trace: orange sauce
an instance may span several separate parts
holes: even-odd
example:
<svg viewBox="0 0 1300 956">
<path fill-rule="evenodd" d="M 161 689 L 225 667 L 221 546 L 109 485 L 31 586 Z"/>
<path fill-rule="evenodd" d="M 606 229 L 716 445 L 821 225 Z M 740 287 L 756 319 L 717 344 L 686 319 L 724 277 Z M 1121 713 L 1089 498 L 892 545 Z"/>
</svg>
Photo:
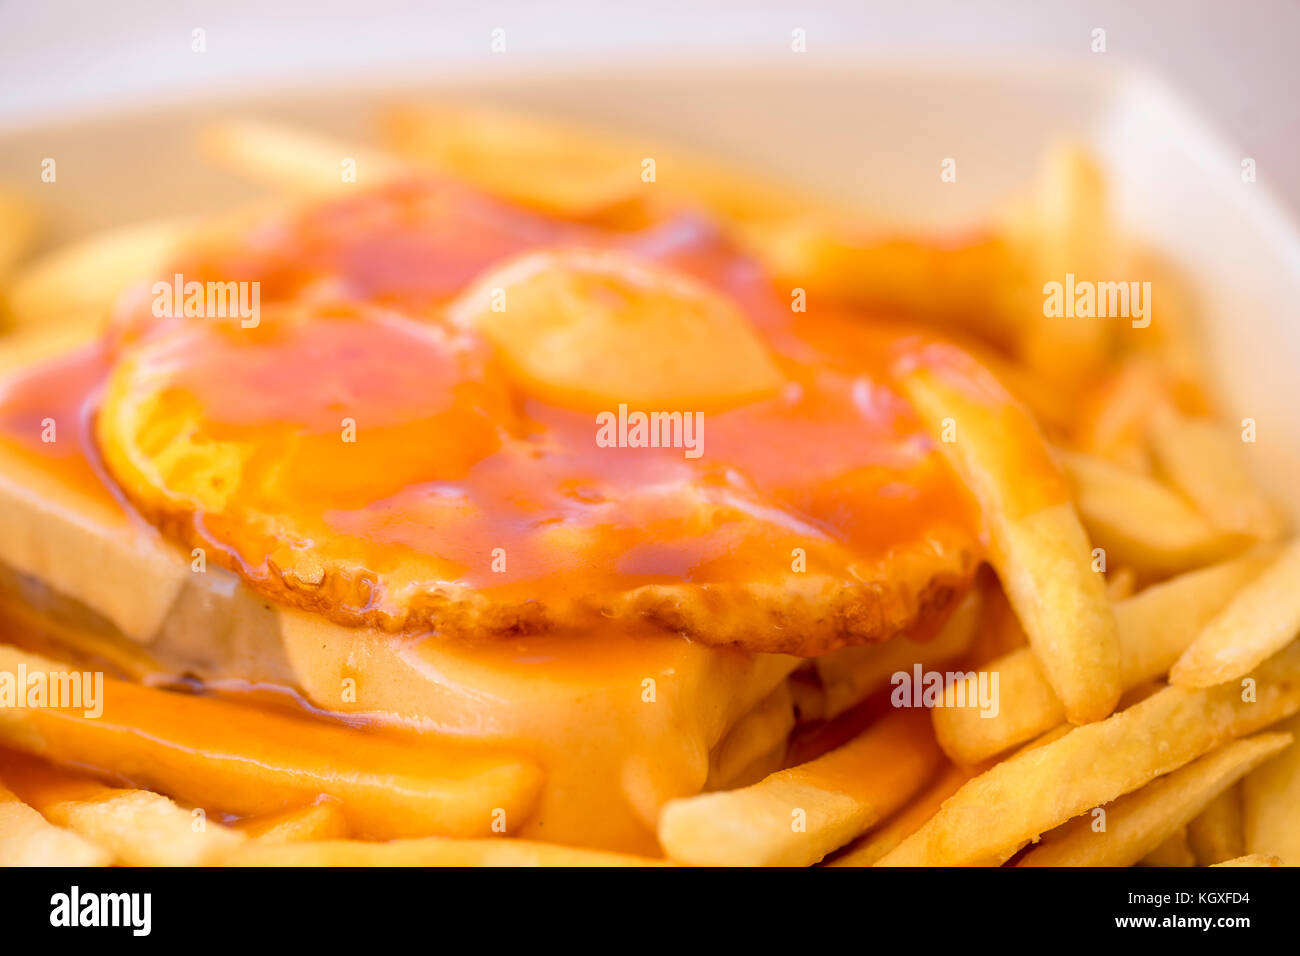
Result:
<svg viewBox="0 0 1300 956">
<path fill-rule="evenodd" d="M 302 517 L 349 541 L 378 572 L 415 557 L 438 556 L 445 579 L 504 593 L 538 597 L 549 589 L 602 591 L 653 583 L 779 580 L 789 573 L 793 548 L 805 548 L 809 569 L 851 577 L 855 566 L 934 536 L 973 543 L 979 525 L 974 506 L 921 423 L 890 381 L 890 367 L 914 331 L 886 321 L 819 310 L 797 314 L 755 261 L 736 251 L 714 227 L 694 215 L 673 216 L 631 233 L 556 220 L 450 185 L 419 181 L 328 204 L 252 231 L 242 245 L 189 254 L 174 267 L 188 280 L 259 280 L 265 314 L 258 330 L 244 330 L 202 319 L 171 320 L 199 324 L 166 357 L 172 380 L 168 401 L 193 404 L 221 436 L 269 446 L 297 442 L 289 469 L 265 500 L 251 487 L 239 506 Z M 775 397 L 705 416 L 704 456 L 688 460 L 680 449 L 598 447 L 593 416 L 510 394 L 481 343 L 453 344 L 412 333 L 409 324 L 361 314 L 358 304 L 378 305 L 436 324 L 435 310 L 484 270 L 524 248 L 571 243 L 621 248 L 690 273 L 729 295 L 748 316 L 785 374 L 787 385 Z M 37 370 L 9 385 L 0 404 L 0 435 L 27 444 L 39 419 L 92 407 L 107 366 L 102 349 Z M 98 479 L 93 445 L 82 427 L 77 440 L 48 453 L 52 468 L 89 487 Z M 275 305 L 300 299 L 309 288 L 326 291 L 334 315 L 300 329 L 276 324 Z M 721 519 L 700 523 L 689 507 L 672 506 L 644 493 L 650 488 L 703 490 L 726 503 Z M 200 519 L 197 526 L 254 581 L 268 573 L 267 556 L 255 543 L 225 540 Z M 343 417 L 358 421 L 358 445 L 338 440 Z M 555 528 L 579 530 L 579 548 L 556 546 Z M 491 565 L 497 547 L 509 556 L 503 573 Z"/>
<path fill-rule="evenodd" d="M 63 482 L 102 503 L 124 509 L 123 498 L 103 469 L 91 436 L 91 422 L 103 382 L 111 366 L 111 352 L 105 343 L 94 343 L 51 361 L 23 371 L 0 385 L 0 443 Z M 54 441 L 45 441 L 47 420 L 52 420 Z"/>
<path fill-rule="evenodd" d="M 956 421 L 971 415 L 997 436 L 997 458 L 986 464 L 998 470 L 1001 493 L 999 509 L 1015 520 L 1070 501 L 1070 485 L 1051 457 L 1038 425 L 1031 414 L 1016 402 L 994 375 L 963 350 L 944 342 L 918 343 L 903 355 L 895 369 L 904 376 L 914 371 L 934 376 L 947 391 L 946 413 Z"/>
<path fill-rule="evenodd" d="M 558 221 L 446 184 L 412 183 L 334 202 L 256 229 L 239 245 L 186 254 L 173 267 L 188 280 L 260 281 L 264 317 L 255 331 L 198 319 L 173 320 L 171 403 L 196 405 L 214 435 L 274 448 L 292 441 L 297 449 L 270 496 L 250 486 L 232 497 L 243 507 L 297 516 L 351 542 L 377 569 L 436 555 L 450 580 L 509 595 L 624 589 L 642 584 L 784 579 L 795 547 L 806 549 L 808 569 L 852 578 L 855 566 L 935 536 L 973 544 L 981 529 L 976 507 L 892 379 L 898 357 L 920 346 L 914 329 L 887 320 L 827 311 L 791 312 L 788 295 L 705 221 L 685 214 L 622 233 Z M 312 699 L 329 700 L 346 677 L 380 699 L 358 701 L 355 723 L 386 707 L 424 717 L 440 738 L 472 736 L 537 755 L 549 778 L 529 836 L 654 852 L 650 822 L 663 798 L 696 792 L 703 784 L 709 745 L 784 677 L 793 660 L 703 647 L 662 634 L 610 626 L 600 636 L 544 635 L 465 648 L 426 634 L 377 653 L 360 630 L 346 633 L 358 646 L 326 651 L 315 631 L 302 635 L 298 676 Z M 774 397 L 705 416 L 704 456 L 688 460 L 679 448 L 601 448 L 593 416 L 522 397 L 511 389 L 484 343 L 441 333 L 437 310 L 484 270 L 523 250 L 570 243 L 624 249 L 691 274 L 734 299 L 779 364 L 787 385 Z M 257 708 L 113 683 L 109 719 L 88 724 L 54 711 L 41 714 L 41 734 L 66 761 L 112 769 L 122 778 L 207 805 L 214 785 L 227 794 L 227 813 L 262 813 L 280 807 L 257 767 L 309 768 L 299 798 L 337 790 L 354 806 L 360 832 L 382 832 L 378 824 L 429 826 L 421 808 L 382 803 L 387 784 L 343 780 L 336 768 L 361 765 L 380 778 L 424 781 L 403 742 L 372 733 L 356 738 L 257 701 Z M 0 383 L 0 441 L 45 464 L 52 476 L 116 502 L 121 494 L 102 469 L 90 426 L 118 343 L 108 341 Z M 673 488 L 706 489 L 735 502 L 728 519 L 700 524 L 645 492 Z M 251 579 L 268 574 L 265 554 L 200 522 L 197 527 Z M 326 300 L 309 326 L 277 321 L 277 305 Z M 546 536 L 557 528 L 582 531 L 582 549 L 565 549 Z M 641 696 L 647 673 L 660 682 L 661 704 L 648 709 Z M 343 417 L 358 421 L 357 446 L 338 440 Z M 41 420 L 59 422 L 59 442 L 40 442 Z M 492 571 L 492 551 L 500 546 L 510 556 L 504 573 Z M 521 819 L 531 793 L 520 785 Z M 158 323 L 144 314 L 138 331 Z"/>
</svg>

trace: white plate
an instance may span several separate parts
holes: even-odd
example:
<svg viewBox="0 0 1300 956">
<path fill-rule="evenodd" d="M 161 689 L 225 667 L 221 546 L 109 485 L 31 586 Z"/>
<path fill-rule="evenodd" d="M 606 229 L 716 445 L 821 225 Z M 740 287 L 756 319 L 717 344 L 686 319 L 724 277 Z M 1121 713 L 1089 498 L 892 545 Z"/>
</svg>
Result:
<svg viewBox="0 0 1300 956">
<path fill-rule="evenodd" d="M 1242 182 L 1242 156 L 1225 146 L 1195 114 L 1150 77 L 1107 64 L 888 63 L 776 68 L 738 63 L 680 64 L 634 61 L 562 70 L 526 63 L 480 68 L 432 80 L 373 81 L 305 92 L 253 94 L 0 131 L 0 181 L 29 193 L 50 212 L 50 242 L 117 223 L 220 209 L 257 192 L 204 162 L 194 147 L 194 130 L 214 117 L 245 113 L 295 120 L 346 136 L 364 136 L 372 107 L 391 98 L 423 94 L 528 107 L 687 145 L 863 202 L 903 225 L 958 225 L 975 221 L 1031 176 L 1043 147 L 1062 136 L 1078 139 L 1100 155 L 1114 189 L 1122 227 L 1166 253 L 1192 277 L 1199 297 L 1216 386 L 1232 419 L 1253 418 L 1257 424 L 1256 460 L 1264 482 L 1296 507 L 1300 470 L 1300 335 L 1300 237 L 1263 184 Z M 40 183 L 40 160 L 48 156 L 58 159 L 58 183 Z M 957 183 L 940 182 L 940 162 L 950 156 L 957 161 Z"/>
</svg>

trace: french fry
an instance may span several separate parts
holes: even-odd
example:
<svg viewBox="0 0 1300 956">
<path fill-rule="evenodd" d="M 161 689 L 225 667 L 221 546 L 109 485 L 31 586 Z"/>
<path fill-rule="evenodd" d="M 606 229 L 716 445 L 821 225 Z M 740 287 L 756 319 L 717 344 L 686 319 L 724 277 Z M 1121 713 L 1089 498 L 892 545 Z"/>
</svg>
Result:
<svg viewBox="0 0 1300 956">
<path fill-rule="evenodd" d="M 984 605 L 975 638 L 966 657 L 973 665 L 980 666 L 1027 646 L 1028 640 L 1023 628 L 1003 589 L 990 568 L 991 586 L 984 588 Z"/>
<path fill-rule="evenodd" d="M 1113 603 L 1131 597 L 1136 589 L 1136 575 L 1131 567 L 1122 567 L 1113 571 L 1107 578 L 1107 594 Z"/>
<path fill-rule="evenodd" d="M 1247 535 L 1258 541 L 1275 541 L 1285 529 L 1285 521 L 1279 510 L 1261 495 L 1243 457 L 1243 444 L 1218 423 L 1209 420 L 1187 418 L 1167 407 L 1154 417 L 1149 436 L 1157 462 L 1172 485 L 1191 501 L 1210 524 L 1222 531 Z"/>
<path fill-rule="evenodd" d="M 1079 815 L 1020 859 L 1019 866 L 1130 866 L 1158 849 L 1223 790 L 1289 745 L 1293 739 L 1289 733 L 1266 733 L 1228 744 L 1132 792 L 1105 808 L 1105 830 L 1095 832 L 1093 814 Z"/>
<path fill-rule="evenodd" d="M 1126 687 L 1164 676 L 1205 624 L 1218 614 L 1269 565 L 1276 553 L 1275 549 L 1265 548 L 1212 566 L 1183 574 L 1148 588 L 1117 605 L 1116 613 L 1121 633 L 1121 667 Z"/>
<path fill-rule="evenodd" d="M 1189 844 L 1186 827 L 1181 827 L 1154 849 L 1149 852 L 1138 861 L 1140 865 L 1153 867 L 1172 868 L 1192 867 L 1196 865 L 1196 858 Z"/>
<path fill-rule="evenodd" d="M 20 330 L 79 324 L 101 329 L 107 322 L 114 302 L 125 290 L 138 283 L 152 283 L 162 278 L 160 271 L 192 227 L 181 220 L 166 220 L 121 227 L 68 244 L 18 270 L 13 276 L 7 298 L 14 325 Z"/>
<path fill-rule="evenodd" d="M 19 750 L 62 763 L 111 768 L 117 774 L 196 806 L 243 815 L 270 813 L 326 794 L 342 801 L 350 827 L 358 834 L 380 838 L 435 835 L 473 836 L 491 834 L 495 816 L 513 824 L 526 818 L 541 784 L 539 769 L 520 759 L 454 752 L 440 745 L 363 733 L 331 724 L 248 707 L 228 701 L 169 692 L 105 678 L 101 717 L 88 719 L 81 708 L 0 707 L 0 739 Z M 59 663 L 0 644 L 0 672 L 58 673 L 66 669 Z"/>
<path fill-rule="evenodd" d="M 940 440 L 940 446 L 979 502 L 993 539 L 991 560 L 1024 627 L 1034 653 L 1072 723 L 1099 720 L 1111 712 L 1120 695 L 1119 653 L 1115 622 L 1102 576 L 1091 568 L 1090 546 L 1035 424 L 989 375 L 951 348 L 930 348 L 913 369 L 903 371 L 901 381 L 906 394 Z M 944 440 L 944 421 L 955 424 L 955 440 Z"/>
<path fill-rule="evenodd" d="M 1225 790 L 1211 801 L 1188 825 L 1188 841 L 1199 865 L 1211 865 L 1243 855 L 1245 851 L 1241 789 L 1240 785 L 1235 785 Z"/>
<path fill-rule="evenodd" d="M 235 824 L 235 829 L 263 843 L 276 843 L 310 841 L 323 841 L 348 838 L 349 834 L 346 817 L 340 804 L 336 800 L 322 799 L 308 805 L 279 812 L 246 819 Z"/>
<path fill-rule="evenodd" d="M 1176 493 L 1150 477 L 1097 458 L 1073 452 L 1058 453 L 1073 486 L 1079 514 L 1094 541 L 1106 550 L 1108 562 L 1124 563 L 1150 575 L 1161 576 L 1195 568 L 1238 552 L 1251 542 L 1244 536 L 1216 529 Z"/>
<path fill-rule="evenodd" d="M 1025 847 L 1030 841 L 1022 840 L 999 851 L 972 862 L 971 865 L 977 867 L 999 867 Z M 1072 728 L 1071 725 L 1063 723 L 1040 735 L 1016 751 L 1017 755 L 1039 748 L 1060 739 L 1068 734 Z M 967 780 L 985 771 L 991 765 L 985 764 L 978 767 L 963 768 Z"/>
<path fill-rule="evenodd" d="M 769 767 L 755 777 L 751 775 L 753 767 L 762 767 L 775 753 L 777 761 L 783 756 L 790 732 L 795 724 L 794 711 L 789 682 L 781 682 L 774 691 L 736 724 L 710 756 L 710 770 L 706 789 L 725 789 L 750 784 L 778 767 Z"/>
<path fill-rule="evenodd" d="M 1077 416 L 1076 402 L 1069 394 L 1062 392 L 1056 384 L 1009 358 L 997 348 L 954 329 L 945 333 L 994 375 L 1012 396 L 1027 408 L 1048 435 L 1069 434 Z"/>
<path fill-rule="evenodd" d="M 1300 643 L 1294 643 L 1254 672 L 1249 686 L 1222 685 L 1195 691 L 1171 686 L 1101 722 L 1076 727 L 1062 738 L 1003 761 L 963 786 L 930 821 L 880 861 L 880 865 L 970 865 L 1034 838 L 1073 817 L 1134 790 L 1233 739 L 1257 731 L 1300 710 Z"/>
<path fill-rule="evenodd" d="M 1241 787 L 1244 854 L 1266 854 L 1279 857 L 1286 866 L 1300 866 L 1300 829 L 1296 826 L 1300 818 L 1300 745 L 1293 745 L 1287 751 L 1246 777 Z M 1300 719 L 1293 718 L 1277 728 L 1300 736 Z"/>
<path fill-rule="evenodd" d="M 914 832 L 936 813 L 944 801 L 973 776 L 971 772 L 955 765 L 948 765 L 924 791 L 877 829 L 871 830 L 843 854 L 828 862 L 827 866 L 862 867 L 872 866 Z"/>
<path fill-rule="evenodd" d="M 645 150 L 609 137 L 532 116 L 478 109 L 468 110 L 437 104 L 393 107 L 382 118 L 384 137 L 395 151 L 416 163 L 473 183 L 488 192 L 557 215 L 573 218 L 590 218 L 636 202 L 647 192 L 647 184 L 640 181 Z"/>
<path fill-rule="evenodd" d="M 134 866 L 194 866 L 214 863 L 242 843 L 244 835 L 180 807 L 164 795 L 148 791 L 114 788 L 24 759 L 4 770 L 6 782 L 49 821 L 78 834 L 110 851 L 116 863 Z"/>
<path fill-rule="evenodd" d="M 1271 557 L 1268 552 L 1246 556 L 1186 574 L 1151 587 L 1115 605 L 1121 664 L 1121 681 L 1126 691 L 1164 675 L 1201 627 L 1228 604 L 1234 595 L 1266 566 Z M 987 759 L 1063 721 L 1065 710 L 1053 693 L 1035 656 L 1024 648 L 982 665 L 982 669 L 999 674 L 999 709 L 994 717 L 984 717 L 979 710 L 951 706 L 961 691 L 969 701 L 976 677 L 967 678 L 965 689 L 953 685 L 945 689 L 945 706 L 932 712 L 936 734 L 945 753 L 956 762 L 970 764 Z"/>
<path fill-rule="evenodd" d="M 981 670 L 998 676 L 998 708 L 996 714 L 986 718 L 982 709 L 955 706 L 960 693 L 965 701 L 978 700 L 978 671 L 961 678 L 944 688 L 944 706 L 933 709 L 932 717 L 937 739 L 945 754 L 959 764 L 970 765 L 1004 751 L 1063 721 L 1065 717 L 1064 708 L 1048 683 L 1040 663 L 1029 648 L 1023 648 L 983 666 Z"/>
<path fill-rule="evenodd" d="M 1212 865 L 1219 867 L 1279 867 L 1285 865 L 1278 857 L 1266 854 L 1248 854 L 1236 858 Z"/>
<path fill-rule="evenodd" d="M 112 861 L 112 854 L 106 849 L 70 831 L 50 823 L 37 811 L 21 801 L 12 791 L 0 785 L 0 867 L 54 866 L 106 866 Z"/>
<path fill-rule="evenodd" d="M 474 184 L 488 192 L 557 216 L 581 219 L 636 218 L 635 208 L 662 192 L 676 202 L 701 204 L 731 223 L 784 222 L 814 215 L 840 217 L 840 206 L 755 175 L 656 144 L 641 142 L 554 119 L 496 109 L 467 109 L 446 103 L 393 106 L 382 117 L 383 140 L 395 153 L 412 163 Z M 643 179 L 647 158 L 655 161 L 655 177 Z"/>
<path fill-rule="evenodd" d="M 796 866 L 813 864 L 900 806 L 934 771 L 940 759 L 924 711 L 900 710 L 889 714 L 850 742 L 803 765 L 776 773 L 745 789 L 705 794 L 668 802 L 661 811 L 658 830 L 660 844 L 673 862 L 707 866 L 732 865 Z"/>
<path fill-rule="evenodd" d="M 1048 317 L 1041 312 L 1043 288 L 1048 281 L 1063 283 L 1068 272 L 1087 279 L 1111 275 L 1117 258 L 1112 251 L 1116 245 L 1108 214 L 1104 178 L 1094 159 L 1081 147 L 1063 143 L 1051 149 L 1045 158 L 1031 197 L 1020 209 L 1028 219 L 1012 221 L 1009 232 L 1029 263 L 1027 299 L 1039 308 L 1024 325 L 1018 351 L 1024 363 L 1068 391 L 1075 388 L 1104 362 L 1114 345 L 1115 319 L 1094 316 Z"/>
<path fill-rule="evenodd" d="M 745 224 L 740 240 L 764 261 L 779 279 L 806 288 L 811 296 L 859 308 L 886 310 L 915 316 L 934 326 L 975 335 L 994 346 L 1006 348 L 1016 340 L 1022 319 L 1003 305 L 1004 291 L 1021 280 L 1014 250 L 999 236 L 983 233 L 955 243 L 946 237 L 900 236 L 882 227 L 860 226 L 848 228 L 823 221 L 791 219 Z M 1034 380 L 1009 362 L 1005 368 L 1015 370 L 1015 378 L 1030 383 Z"/>
<path fill-rule="evenodd" d="M 1300 632 L 1300 539 L 1291 544 L 1251 582 L 1245 585 L 1229 604 L 1199 632 L 1171 669 L 1170 682 L 1180 686 L 1203 687 L 1235 680 L 1251 670 L 1288 643 Z"/>
<path fill-rule="evenodd" d="M 1135 472 L 1149 474 L 1152 468 L 1148 437 L 1149 423 L 1156 410 L 1173 401 L 1165 373 L 1149 355 L 1127 356 L 1120 362 L 1117 370 L 1086 391 L 1073 416 L 1071 448 Z"/>
<path fill-rule="evenodd" d="M 261 183 L 298 194 L 326 194 L 385 182 L 411 174 L 410 167 L 381 150 L 343 142 L 286 124 L 254 119 L 237 119 L 211 125 L 205 131 L 201 144 L 214 160 Z"/>
<path fill-rule="evenodd" d="M 472 867 L 615 867 L 668 865 L 664 861 L 635 856 L 504 837 L 476 839 L 433 838 L 403 839 L 383 843 L 339 840 L 270 843 L 251 841 L 226 859 L 226 865 L 244 867 Z"/>
</svg>

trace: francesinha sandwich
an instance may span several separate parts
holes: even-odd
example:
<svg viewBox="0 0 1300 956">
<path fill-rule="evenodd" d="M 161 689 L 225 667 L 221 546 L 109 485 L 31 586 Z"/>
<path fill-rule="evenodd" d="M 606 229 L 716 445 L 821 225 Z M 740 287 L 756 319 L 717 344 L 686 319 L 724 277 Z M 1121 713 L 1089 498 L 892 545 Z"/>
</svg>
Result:
<svg viewBox="0 0 1300 956">
<path fill-rule="evenodd" d="M 217 154 L 293 193 L 252 212 L 155 234 L 80 315 L 55 319 L 37 283 L 90 272 L 85 248 L 31 268 L 10 299 L 43 307 L 0 343 L 0 666 L 0 794 L 35 811 L 20 841 L 28 860 L 81 841 L 78 859 L 135 863 L 705 863 L 810 864 L 851 843 L 872 862 L 1005 862 L 1042 833 L 1169 770 L 1072 772 L 1069 747 L 1160 696 L 1157 682 L 1240 587 L 1275 568 L 1284 523 L 1238 471 L 1229 475 L 1236 505 L 1213 514 L 1160 444 L 1175 429 L 1215 442 L 1185 340 L 1173 321 L 1142 342 L 1097 319 L 1047 331 L 1026 319 L 1043 268 L 1102 259 L 1110 246 L 1072 221 L 1052 230 L 1032 195 L 1006 224 L 958 241 L 875 237 L 834 207 L 696 162 L 660 157 L 657 177 L 621 142 L 497 114 L 409 108 L 387 118 L 388 153 L 338 165 L 354 153 L 295 132 L 242 123 L 213 132 Z M 1058 797 L 1011 812 L 980 848 L 953 852 L 939 803 L 1017 761 L 1016 750 L 1053 763 Z M 1189 762 L 1300 709 L 1289 652 L 1278 642 L 1241 657 L 1274 690 L 1267 706 L 1184 748 Z M 1201 618 L 1134 665 L 1131 601 L 1195 572 Z M 1158 500 L 1178 531 L 1129 524 L 1099 485 Z M 1291 745 L 1279 731 L 1218 759 L 1234 780 Z M 1092 166 L 1067 152 L 1053 166 L 1057 192 L 1084 189 Z M 1219 684 L 1188 664 L 1192 687 Z"/>
</svg>

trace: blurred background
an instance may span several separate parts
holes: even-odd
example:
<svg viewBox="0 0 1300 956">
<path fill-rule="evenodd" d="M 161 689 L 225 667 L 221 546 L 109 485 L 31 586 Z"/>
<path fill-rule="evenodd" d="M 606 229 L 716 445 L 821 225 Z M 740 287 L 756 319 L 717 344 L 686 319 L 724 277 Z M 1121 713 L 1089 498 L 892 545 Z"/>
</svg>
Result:
<svg viewBox="0 0 1300 956">
<path fill-rule="evenodd" d="M 503 29 L 507 58 L 536 61 L 616 60 L 620 54 L 737 58 L 789 57 L 792 28 L 805 29 L 809 61 L 949 56 L 1039 59 L 1103 57 L 1148 68 L 1163 77 L 1222 132 L 1233 148 L 1258 160 L 1260 175 L 1282 195 L 1294 216 L 1300 209 L 1300 106 L 1296 42 L 1300 35 L 1300 3 L 1288 0 L 1109 0 L 1049 3 L 1032 0 L 876 2 L 869 0 L 813 0 L 809 2 L 658 0 L 652 3 L 420 2 L 413 0 L 167 0 L 0 0 L 0 127 L 128 105 L 309 83 L 315 78 L 342 79 L 452 71 L 456 64 L 491 57 L 492 30 Z M 1106 53 L 1092 53 L 1094 29 L 1105 29 Z M 195 29 L 204 30 L 205 51 L 192 50 Z"/>
<path fill-rule="evenodd" d="M 792 28 L 806 30 L 808 60 L 847 61 L 947 56 L 1034 59 L 1098 59 L 1142 66 L 1160 75 L 1205 116 L 1241 154 L 1256 157 L 1260 174 L 1285 200 L 1294 218 L 1300 210 L 1300 106 L 1296 42 L 1300 35 L 1300 4 L 1292 0 L 1106 0 L 1044 3 L 1039 0 L 916 0 L 906 3 L 859 0 L 814 0 L 807 2 L 668 0 L 622 6 L 597 0 L 558 4 L 502 0 L 477 3 L 398 0 L 0 0 L 0 128 L 125 106 L 329 81 L 448 72 L 460 63 L 490 58 L 493 30 L 502 29 L 511 62 L 614 60 L 622 53 L 661 57 L 713 55 L 761 63 L 763 56 L 788 58 Z M 1091 52 L 1097 28 L 1105 30 L 1106 53 Z M 203 30 L 205 50 L 193 51 L 195 29 Z"/>
</svg>

